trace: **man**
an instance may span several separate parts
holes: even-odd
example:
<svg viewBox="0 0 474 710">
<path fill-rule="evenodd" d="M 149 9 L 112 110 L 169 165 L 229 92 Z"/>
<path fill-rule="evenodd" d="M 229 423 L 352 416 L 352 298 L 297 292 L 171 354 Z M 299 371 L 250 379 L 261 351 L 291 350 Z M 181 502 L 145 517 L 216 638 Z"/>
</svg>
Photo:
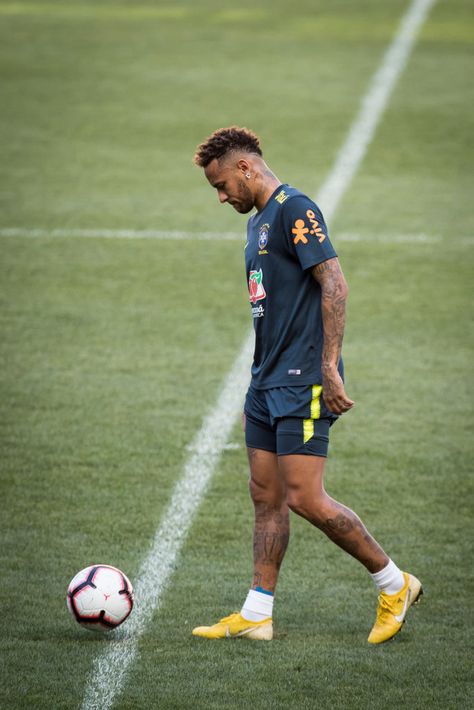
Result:
<svg viewBox="0 0 474 710">
<path fill-rule="evenodd" d="M 194 161 L 204 172 L 221 203 L 229 203 L 241 214 L 257 210 L 248 223 L 245 257 L 250 299 L 256 338 L 251 382 L 244 407 L 245 434 L 250 468 L 250 491 L 255 510 L 253 583 L 241 610 L 212 625 L 195 628 L 192 634 L 206 638 L 243 637 L 256 640 L 271 640 L 273 636 L 272 614 L 274 593 L 280 568 L 289 540 L 289 509 L 302 516 L 365 566 L 379 590 L 377 617 L 368 639 L 370 643 L 381 643 L 391 638 L 400 630 L 409 608 L 422 594 L 421 582 L 413 576 L 400 570 L 368 532 L 357 515 L 325 492 L 323 478 L 331 424 L 355 404 L 345 393 L 341 352 L 345 320 L 345 306 L 348 289 L 322 215 L 316 204 L 298 190 L 280 182 L 265 163 L 258 137 L 248 129 L 234 126 L 217 130 L 197 148 Z"/>
</svg>

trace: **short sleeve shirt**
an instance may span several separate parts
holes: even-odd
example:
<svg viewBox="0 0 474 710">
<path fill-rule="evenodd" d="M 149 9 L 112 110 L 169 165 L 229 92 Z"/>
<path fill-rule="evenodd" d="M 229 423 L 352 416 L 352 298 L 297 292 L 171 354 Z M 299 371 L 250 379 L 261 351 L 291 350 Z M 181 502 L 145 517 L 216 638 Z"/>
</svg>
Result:
<svg viewBox="0 0 474 710">
<path fill-rule="evenodd" d="M 252 385 L 258 389 L 267 389 L 275 387 L 321 383 L 321 364 L 323 341 L 323 332 L 321 308 L 321 289 L 311 273 L 312 267 L 336 256 L 322 215 L 317 205 L 304 194 L 285 183 L 277 188 L 261 211 L 252 216 L 248 222 L 245 258 L 250 302 L 255 332 L 255 348 L 252 369 Z M 342 375 L 342 360 L 338 366 Z"/>
</svg>

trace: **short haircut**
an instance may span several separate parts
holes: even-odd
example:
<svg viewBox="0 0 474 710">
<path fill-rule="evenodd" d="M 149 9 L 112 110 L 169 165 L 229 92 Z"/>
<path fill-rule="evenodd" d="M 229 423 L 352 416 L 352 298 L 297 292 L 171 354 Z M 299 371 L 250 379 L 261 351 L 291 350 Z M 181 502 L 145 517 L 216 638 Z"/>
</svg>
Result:
<svg viewBox="0 0 474 710">
<path fill-rule="evenodd" d="M 228 153 L 232 151 L 240 151 L 248 153 L 252 153 L 262 156 L 262 152 L 259 139 L 257 135 L 249 129 L 236 126 L 217 129 L 202 143 L 197 148 L 194 158 L 194 163 L 200 167 L 206 168 L 214 159 L 220 159 Z"/>
</svg>

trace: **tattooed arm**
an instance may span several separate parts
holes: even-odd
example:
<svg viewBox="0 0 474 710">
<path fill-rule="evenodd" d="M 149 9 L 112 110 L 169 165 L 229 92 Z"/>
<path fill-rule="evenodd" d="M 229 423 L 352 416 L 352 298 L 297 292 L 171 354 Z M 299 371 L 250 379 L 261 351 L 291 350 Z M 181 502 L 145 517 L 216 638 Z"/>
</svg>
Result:
<svg viewBox="0 0 474 710">
<path fill-rule="evenodd" d="M 337 368 L 340 357 L 345 323 L 345 307 L 348 289 L 344 276 L 337 258 L 331 258 L 313 267 L 312 272 L 314 278 L 321 285 L 321 302 L 324 338 L 322 358 L 322 376 L 323 396 L 328 409 L 337 414 L 341 414 L 347 411 L 353 406 L 354 402 L 348 398 L 345 392 L 344 385 Z"/>
</svg>

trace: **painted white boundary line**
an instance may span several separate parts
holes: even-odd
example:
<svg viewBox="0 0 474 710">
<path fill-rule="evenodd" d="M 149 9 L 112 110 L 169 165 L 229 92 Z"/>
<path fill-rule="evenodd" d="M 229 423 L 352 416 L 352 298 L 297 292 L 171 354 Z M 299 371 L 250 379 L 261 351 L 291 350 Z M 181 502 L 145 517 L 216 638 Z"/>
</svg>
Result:
<svg viewBox="0 0 474 710">
<path fill-rule="evenodd" d="M 0 228 L 0 237 L 63 238 L 83 238 L 136 239 L 181 240 L 192 239 L 209 241 L 244 241 L 244 230 L 240 232 L 193 232 L 189 231 L 138 229 L 73 228 L 56 228 L 50 229 L 38 228 L 7 227 L 9 228 Z"/>
<path fill-rule="evenodd" d="M 179 553 L 210 481 L 223 448 L 240 412 L 243 394 L 249 379 L 249 364 L 253 347 L 253 333 L 247 338 L 239 355 L 225 381 L 220 395 L 211 413 L 205 419 L 193 442 L 196 452 L 192 454 L 185 465 L 183 475 L 176 485 L 170 504 L 157 532 L 151 549 L 142 564 L 136 585 L 136 607 L 123 631 L 94 662 L 83 702 L 83 710 L 108 710 L 123 687 L 129 667 L 137 655 L 138 642 L 156 610 L 160 605 Z M 362 148 L 357 150 L 355 138 L 339 153 L 338 161 L 342 162 L 351 175 L 343 186 L 328 192 L 326 185 L 335 175 L 334 169 L 320 191 L 331 199 L 332 215 L 356 171 L 369 144 L 365 137 L 368 133 L 360 127 Z M 418 19 L 422 9 L 424 17 L 434 0 L 415 0 L 403 20 L 392 46 L 398 46 L 400 42 L 399 36 L 407 32 L 406 26 L 413 24 L 418 29 L 422 21 Z M 391 66 L 389 74 L 398 77 L 406 62 L 407 53 L 389 51 L 384 57 L 382 69 L 387 63 Z M 387 95 L 375 121 L 371 120 L 370 137 L 374 131 L 388 97 Z M 350 150 L 352 157 L 347 161 L 343 151 Z M 411 32 L 412 39 L 409 48 L 413 45 L 415 32 Z M 355 135 L 352 127 L 349 135 Z"/>
<path fill-rule="evenodd" d="M 118 230 L 112 229 L 63 229 L 25 228 L 11 228 L 0 228 L 0 237 L 25 238 L 65 238 L 69 239 L 88 238 L 96 239 L 155 240 L 171 241 L 175 240 L 220 241 L 235 241 L 244 243 L 244 231 L 223 233 L 213 232 L 205 232 L 125 229 Z M 332 235 L 331 240 L 336 244 L 340 242 L 358 242 L 392 244 L 431 244 L 440 243 L 446 240 L 456 243 L 470 244 L 474 242 L 474 237 L 457 235 L 446 237 L 440 234 L 412 233 L 386 233 L 376 234 L 344 232 L 339 232 Z"/>
<path fill-rule="evenodd" d="M 345 141 L 340 149 L 333 167 L 318 195 L 318 203 L 325 217 L 326 222 L 330 223 L 339 203 L 349 186 L 362 161 L 373 138 L 378 124 L 398 79 L 404 69 L 421 27 L 436 0 L 415 0 L 401 21 L 397 34 L 387 51 L 380 67 L 375 74 Z"/>
</svg>

